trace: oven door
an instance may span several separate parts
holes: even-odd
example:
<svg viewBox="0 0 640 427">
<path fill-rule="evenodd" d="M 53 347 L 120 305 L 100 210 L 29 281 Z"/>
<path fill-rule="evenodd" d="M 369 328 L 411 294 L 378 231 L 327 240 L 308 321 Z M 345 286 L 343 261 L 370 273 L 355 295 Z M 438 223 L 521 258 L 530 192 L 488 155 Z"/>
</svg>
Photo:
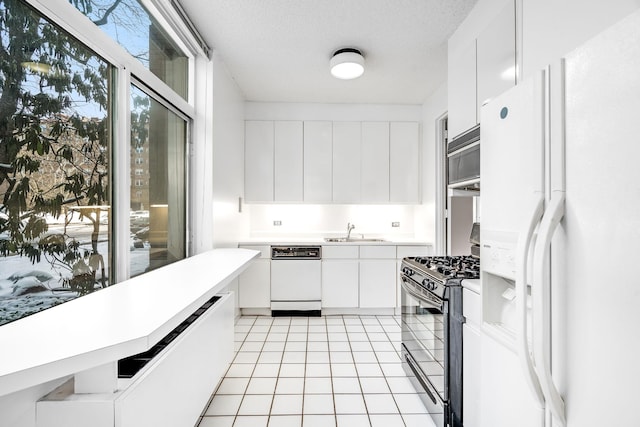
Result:
<svg viewBox="0 0 640 427">
<path fill-rule="evenodd" d="M 409 277 L 402 275 L 402 361 L 405 372 L 413 384 L 437 427 L 444 427 L 448 412 L 447 391 L 445 385 L 445 325 L 443 319 L 446 302 L 429 293 Z"/>
</svg>

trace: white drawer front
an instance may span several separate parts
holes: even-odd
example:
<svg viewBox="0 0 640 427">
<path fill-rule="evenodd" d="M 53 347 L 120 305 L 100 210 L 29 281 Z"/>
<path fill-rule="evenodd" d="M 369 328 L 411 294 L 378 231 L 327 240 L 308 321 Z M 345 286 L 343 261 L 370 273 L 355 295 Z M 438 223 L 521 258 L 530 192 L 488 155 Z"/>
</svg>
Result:
<svg viewBox="0 0 640 427">
<path fill-rule="evenodd" d="M 396 246 L 382 245 L 360 245 L 360 259 L 396 259 Z"/>
<path fill-rule="evenodd" d="M 349 259 L 358 258 L 359 254 L 359 250 L 358 246 L 352 245 L 345 245 L 341 246 L 337 245 L 331 245 L 327 246 L 322 246 L 322 259 Z"/>
</svg>

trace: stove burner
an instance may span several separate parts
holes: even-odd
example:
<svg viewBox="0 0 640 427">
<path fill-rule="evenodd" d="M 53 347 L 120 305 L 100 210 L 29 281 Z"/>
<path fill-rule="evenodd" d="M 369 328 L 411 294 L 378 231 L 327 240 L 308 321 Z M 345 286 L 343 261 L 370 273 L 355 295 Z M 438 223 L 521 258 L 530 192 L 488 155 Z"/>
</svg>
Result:
<svg viewBox="0 0 640 427">
<path fill-rule="evenodd" d="M 415 282 L 420 284 L 426 289 L 442 296 L 444 295 L 446 286 L 454 284 L 459 284 L 459 281 L 454 279 L 475 279 L 479 278 L 480 268 L 480 259 L 470 256 L 433 256 L 431 257 L 408 257 L 403 259 L 402 266 L 402 271 L 404 275 L 412 278 Z M 436 283 L 441 283 L 442 287 L 437 286 Z M 428 286 L 425 283 L 434 285 Z"/>
</svg>

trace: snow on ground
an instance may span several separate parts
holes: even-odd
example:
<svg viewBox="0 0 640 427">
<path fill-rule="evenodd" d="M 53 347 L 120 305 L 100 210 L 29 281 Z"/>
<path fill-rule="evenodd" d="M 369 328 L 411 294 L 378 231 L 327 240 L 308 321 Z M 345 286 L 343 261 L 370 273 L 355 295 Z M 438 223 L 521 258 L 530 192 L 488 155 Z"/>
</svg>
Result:
<svg viewBox="0 0 640 427">
<path fill-rule="evenodd" d="M 78 297 L 77 293 L 63 287 L 64 278 L 71 278 L 71 272 L 63 268 L 54 269 L 43 256 L 40 262 L 32 263 L 27 257 L 13 256 L 0 257 L 0 325 L 16 320 Z M 149 265 L 149 249 L 147 244 L 140 248 L 135 248 L 132 242 L 130 254 L 130 270 L 132 276 L 143 273 Z M 90 237 L 92 229 L 92 225 L 86 218 L 82 220 L 76 217 L 66 227 L 66 232 L 76 234 L 82 243 L 82 247 L 90 250 Z M 103 256 L 105 267 L 105 276 L 109 278 L 109 244 L 106 233 L 107 227 L 105 226 L 98 245 L 98 252 Z M 64 216 L 56 217 L 46 217 L 50 233 L 60 233 L 65 229 Z M 96 277 L 100 284 L 100 272 Z"/>
</svg>

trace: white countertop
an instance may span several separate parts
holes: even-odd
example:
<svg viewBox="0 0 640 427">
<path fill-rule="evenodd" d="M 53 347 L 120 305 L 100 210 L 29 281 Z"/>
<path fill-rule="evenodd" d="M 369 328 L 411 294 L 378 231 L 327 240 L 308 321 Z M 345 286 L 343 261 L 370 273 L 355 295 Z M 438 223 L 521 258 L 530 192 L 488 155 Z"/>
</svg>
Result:
<svg viewBox="0 0 640 427">
<path fill-rule="evenodd" d="M 28 387 L 118 360 L 147 350 L 207 301 L 225 287 L 235 277 L 248 266 L 249 262 L 261 253 L 246 249 L 215 249 L 152 271 L 104 289 L 0 327 L 0 396 L 8 394 Z"/>
<path fill-rule="evenodd" d="M 348 242 L 326 242 L 323 237 L 260 237 L 247 239 L 239 242 L 239 246 L 248 245 L 269 245 L 273 244 L 293 246 L 298 245 L 316 245 L 327 246 L 338 245 L 342 246 L 347 245 L 376 245 L 399 246 L 432 246 L 433 244 L 422 240 L 405 238 L 393 239 L 386 239 L 383 241 L 371 241 L 355 239 Z M 344 237 L 342 236 L 334 236 L 337 237 Z"/>
<path fill-rule="evenodd" d="M 468 289 L 473 292 L 477 294 L 481 294 L 481 280 L 479 279 L 463 279 L 461 283 L 461 287 Z"/>
</svg>

